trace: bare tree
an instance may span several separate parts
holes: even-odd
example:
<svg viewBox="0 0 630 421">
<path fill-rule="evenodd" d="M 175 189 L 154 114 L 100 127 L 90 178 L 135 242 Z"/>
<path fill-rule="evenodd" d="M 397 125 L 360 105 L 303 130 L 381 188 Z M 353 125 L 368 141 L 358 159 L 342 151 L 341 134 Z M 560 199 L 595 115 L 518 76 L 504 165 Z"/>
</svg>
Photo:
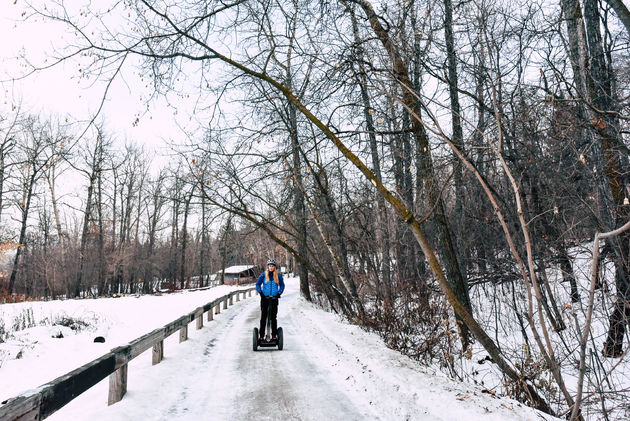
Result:
<svg viewBox="0 0 630 421">
<path fill-rule="evenodd" d="M 17 164 L 20 171 L 20 176 L 21 196 L 18 200 L 17 206 L 20 214 L 21 225 L 18 243 L 20 244 L 16 252 L 10 277 L 8 289 L 9 294 L 13 293 L 19 268 L 20 258 L 26 246 L 26 232 L 28 224 L 29 214 L 34 193 L 35 184 L 43 175 L 46 167 L 52 158 L 50 153 L 51 137 L 51 133 L 46 130 L 46 126 L 34 118 L 29 118 L 22 125 L 22 134 L 18 141 L 21 157 Z"/>
<path fill-rule="evenodd" d="M 0 136 L 2 136 L 0 143 L 0 222 L 2 222 L 2 216 L 5 205 L 4 195 L 5 191 L 5 183 L 8 171 L 12 164 L 9 159 L 10 154 L 16 145 L 16 132 L 18 128 L 18 123 L 21 116 L 18 108 L 12 119 L 5 117 L 0 117 Z"/>
<path fill-rule="evenodd" d="M 85 209 L 83 213 L 83 220 L 79 251 L 79 260 L 77 276 L 74 284 L 73 293 L 75 297 L 80 297 L 84 289 L 84 272 L 87 248 L 90 226 L 95 220 L 94 209 L 97 205 L 95 198 L 95 189 L 98 188 L 97 183 L 101 176 L 103 170 L 102 166 L 105 161 L 105 157 L 106 149 L 110 146 L 108 141 L 104 139 L 104 135 L 102 129 L 97 129 L 93 149 L 88 150 L 85 158 L 90 167 L 81 170 L 88 179 L 85 205 Z"/>
</svg>

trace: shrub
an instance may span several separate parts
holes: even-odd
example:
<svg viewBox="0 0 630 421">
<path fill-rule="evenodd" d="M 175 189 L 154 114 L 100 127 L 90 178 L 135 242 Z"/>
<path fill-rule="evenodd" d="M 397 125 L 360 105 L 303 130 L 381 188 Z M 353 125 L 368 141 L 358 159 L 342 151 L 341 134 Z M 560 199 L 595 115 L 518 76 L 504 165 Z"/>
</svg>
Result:
<svg viewBox="0 0 630 421">
<path fill-rule="evenodd" d="M 13 320 L 12 331 L 18 331 L 22 330 L 36 326 L 35 322 L 32 307 L 24 308 L 17 316 L 15 316 Z"/>
<path fill-rule="evenodd" d="M 64 314 L 60 314 L 62 315 L 58 315 L 53 325 L 59 325 L 63 326 L 68 327 L 74 331 L 78 332 L 90 326 L 91 325 L 87 322 L 78 318 L 74 318 Z"/>
</svg>

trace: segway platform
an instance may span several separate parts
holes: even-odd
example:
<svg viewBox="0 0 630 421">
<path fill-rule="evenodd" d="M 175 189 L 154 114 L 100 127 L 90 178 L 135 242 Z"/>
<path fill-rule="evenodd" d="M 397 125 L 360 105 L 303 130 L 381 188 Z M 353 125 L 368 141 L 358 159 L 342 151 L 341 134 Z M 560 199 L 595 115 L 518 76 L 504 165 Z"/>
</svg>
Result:
<svg viewBox="0 0 630 421">
<path fill-rule="evenodd" d="M 259 336 L 259 329 L 254 327 L 253 334 L 253 350 L 256 351 L 258 350 L 258 347 L 277 347 L 279 351 L 283 349 L 283 332 L 281 327 L 278 327 L 278 332 L 277 339 L 273 340 L 269 335 L 262 339 Z"/>
</svg>

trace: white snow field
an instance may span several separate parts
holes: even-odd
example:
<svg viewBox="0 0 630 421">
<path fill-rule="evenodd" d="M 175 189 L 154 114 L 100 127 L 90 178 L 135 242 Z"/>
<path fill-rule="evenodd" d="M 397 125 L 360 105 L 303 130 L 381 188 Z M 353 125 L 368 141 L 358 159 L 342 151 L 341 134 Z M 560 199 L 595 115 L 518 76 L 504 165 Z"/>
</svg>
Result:
<svg viewBox="0 0 630 421">
<path fill-rule="evenodd" d="M 260 307 L 257 295 L 236 303 L 209 322 L 204 318 L 204 328 L 196 330 L 193 322 L 189 327 L 189 339 L 181 344 L 176 333 L 164 342 L 164 361 L 152 367 L 150 350 L 129 362 L 128 389 L 123 401 L 107 406 L 108 379 L 102 381 L 51 416 L 51 420 L 351 420 L 550 420 L 554 418 L 509 399 L 496 396 L 476 386 L 453 381 L 438 371 L 422 367 L 407 357 L 386 347 L 378 336 L 341 320 L 339 316 L 322 311 L 299 297 L 297 279 L 288 279 L 286 291 L 280 301 L 278 320 L 284 331 L 284 349 L 264 348 L 252 351 L 252 331 L 259 321 Z M 30 312 L 36 324 L 45 319 L 53 320 L 63 314 L 90 322 L 92 327 L 77 331 L 59 326 L 38 326 L 11 333 L 5 343 L 0 343 L 0 401 L 41 385 L 103 354 L 109 350 L 163 325 L 234 289 L 234 287 L 222 286 L 203 291 L 177 293 L 168 295 L 12 304 L 0 305 L 0 318 L 8 328 L 17 315 Z M 94 343 L 93 338 L 98 335 L 106 337 L 106 343 Z"/>
</svg>

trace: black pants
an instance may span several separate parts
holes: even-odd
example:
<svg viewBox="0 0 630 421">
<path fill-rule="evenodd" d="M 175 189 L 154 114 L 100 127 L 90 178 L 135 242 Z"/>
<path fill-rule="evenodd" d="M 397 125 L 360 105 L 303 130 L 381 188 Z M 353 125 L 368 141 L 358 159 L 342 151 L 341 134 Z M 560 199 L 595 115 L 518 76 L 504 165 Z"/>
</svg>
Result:
<svg viewBox="0 0 630 421">
<path fill-rule="evenodd" d="M 267 318 L 268 317 L 270 318 L 272 331 L 272 336 L 277 336 L 277 321 L 278 299 L 269 299 L 261 296 L 261 311 L 260 330 L 259 332 L 260 336 L 263 336 L 265 331 Z"/>
</svg>

